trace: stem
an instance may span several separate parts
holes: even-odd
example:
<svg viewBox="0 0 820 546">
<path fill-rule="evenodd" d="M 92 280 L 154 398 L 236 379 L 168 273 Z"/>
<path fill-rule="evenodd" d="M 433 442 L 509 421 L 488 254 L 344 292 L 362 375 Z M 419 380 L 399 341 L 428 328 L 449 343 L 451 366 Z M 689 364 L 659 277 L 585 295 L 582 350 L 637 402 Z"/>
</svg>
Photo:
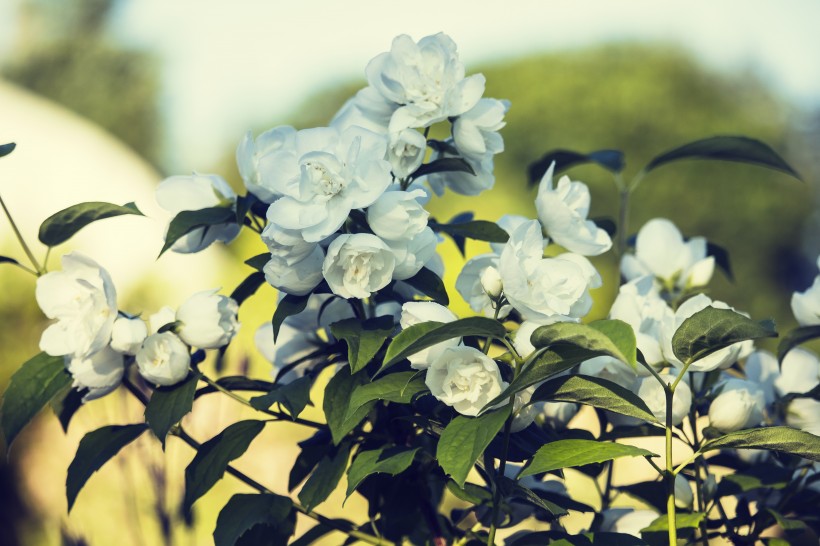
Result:
<svg viewBox="0 0 820 546">
<path fill-rule="evenodd" d="M 620 199 L 619 214 L 617 246 L 616 250 L 619 257 L 623 256 L 626 250 L 628 233 L 629 211 L 629 206 L 630 188 L 621 188 L 619 194 Z"/>
<path fill-rule="evenodd" d="M 0 197 L 0 205 L 9 221 L 16 237 L 17 238 L 38 276 L 41 274 L 42 269 L 28 246 L 23 238 L 6 205 L 1 196 Z"/>
<path fill-rule="evenodd" d="M 664 477 L 667 487 L 667 518 L 668 526 L 669 546 L 677 546 L 677 540 L 676 517 L 675 494 L 675 474 L 672 461 L 672 412 L 674 392 L 674 385 L 665 387 L 666 401 L 666 428 L 665 432 L 666 456 L 666 470 Z"/>
<path fill-rule="evenodd" d="M 695 489 L 697 506 L 697 510 L 704 513 L 706 515 L 699 525 L 699 529 L 701 537 L 702 546 L 709 546 L 708 541 L 706 521 L 707 513 L 705 504 L 705 497 L 703 489 L 703 482 L 701 478 L 701 465 L 697 462 L 697 458 L 693 456 L 695 463 L 695 472 L 694 472 L 696 487 Z M 689 418 L 693 436 L 693 446 L 694 453 L 697 453 L 700 447 L 700 440 L 698 436 L 697 425 L 697 416 L 693 405 L 690 409 Z M 695 393 L 693 377 L 689 376 L 690 389 Z"/>
</svg>

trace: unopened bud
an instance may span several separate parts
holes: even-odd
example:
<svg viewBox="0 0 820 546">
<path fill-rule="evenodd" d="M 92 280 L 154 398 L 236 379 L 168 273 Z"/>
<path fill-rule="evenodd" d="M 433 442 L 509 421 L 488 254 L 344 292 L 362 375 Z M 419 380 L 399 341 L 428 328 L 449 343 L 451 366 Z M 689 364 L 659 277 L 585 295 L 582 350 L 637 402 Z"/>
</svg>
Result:
<svg viewBox="0 0 820 546">
<path fill-rule="evenodd" d="M 491 299 L 496 300 L 500 297 L 503 289 L 502 280 L 498 271 L 495 267 L 489 266 L 481 273 L 480 280 L 483 289 Z"/>
</svg>

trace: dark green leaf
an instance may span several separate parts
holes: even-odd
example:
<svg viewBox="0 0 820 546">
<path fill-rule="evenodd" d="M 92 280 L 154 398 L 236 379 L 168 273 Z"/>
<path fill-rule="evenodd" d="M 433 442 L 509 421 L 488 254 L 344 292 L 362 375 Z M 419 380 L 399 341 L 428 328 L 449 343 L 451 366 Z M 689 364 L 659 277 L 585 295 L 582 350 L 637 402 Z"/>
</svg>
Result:
<svg viewBox="0 0 820 546">
<path fill-rule="evenodd" d="M 262 396 L 255 397 L 250 400 L 251 405 L 255 408 L 261 410 L 267 410 L 275 403 L 281 404 L 294 419 L 304 410 L 307 405 L 311 404 L 310 397 L 310 391 L 312 384 L 311 377 L 305 376 L 286 384 L 274 384 L 270 392 Z"/>
<path fill-rule="evenodd" d="M 334 531 L 334 528 L 320 523 L 304 533 L 304 534 L 292 542 L 290 546 L 313 546 L 318 539 Z"/>
<path fill-rule="evenodd" d="M 387 449 L 383 448 L 366 451 L 361 451 L 354 459 L 348 471 L 348 483 L 346 495 L 348 498 L 365 478 L 373 474 L 382 473 L 389 474 L 394 476 L 403 472 L 410 466 L 419 448 L 407 448 L 398 446 Z"/>
<path fill-rule="evenodd" d="M 761 449 L 792 454 L 816 461 L 820 461 L 820 437 L 803 431 L 783 426 L 777 426 L 732 432 L 718 438 L 706 442 L 698 452 L 703 453 L 717 449 Z"/>
<path fill-rule="evenodd" d="M 243 262 L 259 272 L 263 272 L 264 266 L 269 262 L 271 258 L 271 254 L 266 252 L 252 257 L 248 259 Z"/>
<path fill-rule="evenodd" d="M 658 422 L 642 399 L 629 390 L 613 382 L 600 378 L 581 375 L 570 375 L 552 379 L 539 386 L 531 398 L 531 403 L 539 401 L 555 401 L 580 403 L 647 421 Z"/>
<path fill-rule="evenodd" d="M 257 525 L 263 524 L 279 528 L 287 525 L 287 520 L 293 509 L 292 501 L 286 497 L 268 493 L 264 494 L 259 494 L 236 494 L 227 502 L 219 514 L 213 535 L 215 546 L 232 546 L 249 530 Z M 288 536 L 292 534 L 293 528 L 291 524 Z"/>
<path fill-rule="evenodd" d="M 75 456 L 67 471 L 66 490 L 69 512 L 73 506 L 77 496 L 89 478 L 125 446 L 133 441 L 147 429 L 147 425 L 141 423 L 139 424 L 106 426 L 86 434 L 80 442 Z"/>
<path fill-rule="evenodd" d="M 154 390 L 144 413 L 146 422 L 154 434 L 160 441 L 164 449 L 166 437 L 170 429 L 192 410 L 199 374 L 194 372 L 190 374 L 185 380 L 175 385 L 166 387 L 159 387 Z"/>
<path fill-rule="evenodd" d="M 617 150 L 600 150 L 585 154 L 567 150 L 557 149 L 546 153 L 542 158 L 528 167 L 529 184 L 538 184 L 552 163 L 555 162 L 554 174 L 556 175 L 574 166 L 589 163 L 594 163 L 614 173 L 618 173 L 622 171 L 625 165 L 624 154 Z"/>
<path fill-rule="evenodd" d="M 0 263 L 9 263 L 13 265 L 21 265 L 18 261 L 12 258 L 5 256 L 0 256 Z"/>
<path fill-rule="evenodd" d="M 764 508 L 776 521 L 779 526 L 785 531 L 787 535 L 800 535 L 808 530 L 808 526 L 803 522 L 797 519 L 785 517 L 782 513 L 770 508 Z"/>
<path fill-rule="evenodd" d="M 707 242 L 707 255 L 714 257 L 715 263 L 725 274 L 729 280 L 734 280 L 729 254 L 728 250 L 712 242 Z"/>
<path fill-rule="evenodd" d="M 361 422 L 375 405 L 375 401 L 366 403 L 355 408 L 352 415 L 348 416 L 348 411 L 350 407 L 351 396 L 355 389 L 369 382 L 366 374 L 360 373 L 351 375 L 348 367 L 344 367 L 338 371 L 328 384 L 324 392 L 323 408 L 329 428 L 330 428 L 334 444 L 339 444 L 343 438 Z"/>
<path fill-rule="evenodd" d="M 440 277 L 424 266 L 416 275 L 408 279 L 402 281 L 429 297 L 434 301 L 444 306 L 449 305 L 449 298 L 444 284 Z"/>
<path fill-rule="evenodd" d="M 166 235 L 164 244 L 159 255 L 161 255 L 173 246 L 174 243 L 187 234 L 199 228 L 234 222 L 236 219 L 234 210 L 231 208 L 218 206 L 194 211 L 182 211 L 177 214 L 170 223 Z"/>
<path fill-rule="evenodd" d="M 781 489 L 785 487 L 791 482 L 793 471 L 787 468 L 773 464 L 757 464 L 741 472 L 727 474 L 722 477 L 717 489 L 717 497 L 738 495 L 757 489 Z"/>
<path fill-rule="evenodd" d="M 415 172 L 410 175 L 410 179 L 416 179 L 420 177 L 434 173 L 445 172 L 464 172 L 475 175 L 475 171 L 466 160 L 459 157 L 445 157 L 437 159 L 426 164 L 421 165 Z"/>
<path fill-rule="evenodd" d="M 17 372 L 11 377 L 9 385 L 3 396 L 2 414 L 0 422 L 8 451 L 17 435 L 37 414 L 48 403 L 59 393 L 70 385 L 72 381 L 71 375 L 66 371 L 63 356 L 51 356 L 45 353 L 41 352 L 23 364 Z"/>
<path fill-rule="evenodd" d="M 676 513 L 675 522 L 678 529 L 690 528 L 695 529 L 699 527 L 700 523 L 705 517 L 704 513 L 679 513 Z M 647 527 L 641 531 L 649 533 L 654 532 L 668 531 L 669 528 L 667 515 L 662 515 L 655 520 Z"/>
<path fill-rule="evenodd" d="M 39 231 L 39 240 L 46 246 L 53 247 L 66 241 L 87 225 L 102 219 L 124 215 L 143 215 L 133 202 L 123 206 L 102 202 L 85 202 L 71 206 L 52 215 L 41 224 Z"/>
<path fill-rule="evenodd" d="M 192 461 L 185 470 L 185 493 L 183 501 L 183 509 L 185 513 L 189 513 L 195 501 L 209 491 L 214 484 L 221 479 L 229 463 L 243 454 L 257 435 L 261 432 L 265 425 L 264 421 L 252 420 L 246 420 L 232 424 L 220 433 L 201 445 Z"/>
<path fill-rule="evenodd" d="M 236 391 L 269 392 L 275 383 L 256 379 L 250 379 L 244 376 L 229 376 L 218 379 L 216 383 L 229 390 Z M 210 385 L 208 385 L 196 390 L 195 399 L 203 395 L 218 392 L 216 388 Z"/>
<path fill-rule="evenodd" d="M 257 291 L 259 287 L 265 283 L 265 277 L 263 273 L 259 272 L 254 272 L 244 279 L 231 294 L 230 297 L 236 301 L 240 305 Z"/>
<path fill-rule="evenodd" d="M 562 322 L 539 327 L 532 333 L 531 342 L 536 348 L 549 347 L 558 343 L 567 344 L 608 355 L 636 368 L 636 340 L 634 331 L 630 325 L 622 321 L 614 319 L 596 321 L 589 324 Z"/>
<path fill-rule="evenodd" d="M 592 533 L 587 533 L 580 535 L 565 536 L 564 538 L 553 540 L 554 536 L 553 532 L 542 532 L 533 532 L 517 538 L 511 542 L 507 542 L 507 546 L 543 546 L 548 543 L 551 546 L 647 546 L 647 543 L 641 539 L 627 534 L 606 532 Z"/>
<path fill-rule="evenodd" d="M 672 346 L 675 356 L 682 362 L 692 362 L 733 344 L 746 340 L 777 336 L 773 325 L 770 321 L 756 322 L 732 310 L 706 307 L 685 320 L 673 335 Z"/>
<path fill-rule="evenodd" d="M 351 418 L 358 408 L 373 401 L 382 400 L 404 404 L 410 403 L 419 393 L 427 391 L 424 376 L 417 372 L 410 371 L 390 374 L 355 388 L 351 395 L 347 417 Z"/>
<path fill-rule="evenodd" d="M 656 157 L 643 169 L 646 173 L 670 162 L 682 159 L 703 159 L 729 161 L 752 164 L 769 168 L 783 172 L 801 180 L 797 172 L 770 147 L 761 141 L 741 136 L 717 136 L 692 142 L 664 153 Z"/>
<path fill-rule="evenodd" d="M 331 332 L 337 339 L 344 340 L 348 347 L 348 360 L 352 372 L 354 373 L 365 367 L 374 357 L 394 329 L 394 324 L 392 316 L 381 316 L 362 321 L 356 318 L 349 318 L 335 323 L 330 326 Z"/>
<path fill-rule="evenodd" d="M 83 404 L 82 400 L 84 396 L 88 391 L 85 389 L 80 389 L 68 387 L 52 399 L 50 404 L 62 427 L 64 432 L 67 432 L 70 422 L 74 415 Z"/>
<path fill-rule="evenodd" d="M 440 224 L 435 222 L 429 222 L 429 226 L 436 232 L 442 232 L 452 236 L 496 243 L 506 243 L 510 235 L 494 222 L 479 220 L 465 222 L 444 224 Z"/>
<path fill-rule="evenodd" d="M 502 323 L 494 319 L 482 317 L 470 317 L 446 323 L 441 323 L 432 321 L 413 325 L 399 333 L 388 346 L 381 371 L 422 350 L 444 341 L 465 336 L 488 337 L 500 339 L 505 336 L 506 331 Z"/>
<path fill-rule="evenodd" d="M 567 511 L 555 504 L 541 497 L 535 492 L 516 481 L 505 477 L 501 477 L 498 482 L 498 486 L 501 490 L 502 496 L 516 498 L 522 500 L 534 506 L 543 510 L 548 514 L 552 516 L 559 516 L 566 515 Z"/>
<path fill-rule="evenodd" d="M 448 480 L 446 484 L 447 489 L 455 496 L 460 499 L 478 506 L 482 504 L 491 502 L 493 497 L 490 491 L 477 485 L 470 483 L 465 483 L 463 487 L 459 487 L 453 480 Z"/>
<path fill-rule="evenodd" d="M 282 324 L 287 317 L 301 313 L 306 307 L 309 299 L 309 295 L 301 296 L 296 296 L 287 294 L 279 301 L 272 318 L 273 332 L 274 341 L 275 341 Z"/>
<path fill-rule="evenodd" d="M 793 348 L 813 339 L 820 339 L 820 325 L 810 325 L 796 328 L 783 337 L 778 346 L 777 352 L 778 354 L 778 362 L 782 362 L 787 353 Z"/>
<path fill-rule="evenodd" d="M 249 193 L 250 194 L 238 196 L 236 200 L 235 211 L 236 223 L 241 226 L 245 223 L 245 218 L 254 205 L 259 202 L 258 198 L 254 195 Z"/>
<path fill-rule="evenodd" d="M 510 407 L 489 412 L 479 417 L 458 416 L 449 423 L 442 433 L 438 443 L 436 457 L 441 467 L 460 487 L 464 486 L 468 473 L 489 444 L 501 429 L 510 413 Z"/>
<path fill-rule="evenodd" d="M 611 442 L 602 442 L 593 440 L 569 439 L 555 441 L 545 445 L 538 450 L 528 465 L 526 465 L 518 477 L 522 477 L 545 472 L 595 463 L 599 463 L 626 456 L 656 456 L 655 454 L 642 448 Z"/>
<path fill-rule="evenodd" d="M 298 497 L 300 501 L 308 511 L 312 511 L 318 505 L 325 501 L 336 488 L 345 471 L 350 453 L 350 443 L 344 442 L 319 461 L 317 466 L 300 491 Z"/>
<path fill-rule="evenodd" d="M 3 157 L 10 154 L 16 147 L 16 143 L 8 143 L 6 144 L 0 145 L 0 157 Z"/>
</svg>

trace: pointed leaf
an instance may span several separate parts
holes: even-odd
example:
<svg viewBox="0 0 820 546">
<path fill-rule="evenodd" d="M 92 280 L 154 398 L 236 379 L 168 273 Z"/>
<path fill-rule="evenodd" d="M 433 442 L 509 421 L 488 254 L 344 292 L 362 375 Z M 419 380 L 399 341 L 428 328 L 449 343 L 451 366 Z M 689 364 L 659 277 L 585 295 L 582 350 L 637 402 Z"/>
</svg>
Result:
<svg viewBox="0 0 820 546">
<path fill-rule="evenodd" d="M 165 238 L 165 242 L 158 256 L 160 256 L 173 246 L 180 238 L 197 229 L 221 224 L 234 223 L 236 220 L 235 212 L 231 207 L 214 207 L 191 211 L 181 211 L 173 218 L 169 225 Z"/>
<path fill-rule="evenodd" d="M 16 260 L 12 258 L 5 256 L 0 256 L 0 264 L 4 263 L 8 263 L 14 265 L 20 266 L 21 264 Z"/>
<path fill-rule="evenodd" d="M 685 320 L 673 335 L 672 346 L 674 354 L 682 362 L 692 362 L 733 344 L 746 340 L 777 336 L 772 321 L 756 322 L 732 310 L 706 307 Z"/>
<path fill-rule="evenodd" d="M 278 303 L 272 319 L 274 341 L 275 341 L 282 324 L 287 317 L 301 313 L 306 307 L 309 299 L 309 295 L 301 296 L 297 296 L 286 294 Z"/>
<path fill-rule="evenodd" d="M 728 250 L 712 242 L 707 242 L 707 256 L 711 256 L 715 259 L 715 264 L 722 270 L 730 281 L 734 280 L 731 264 Z"/>
<path fill-rule="evenodd" d="M 291 543 L 290 546 L 310 546 L 315 544 L 318 539 L 334 531 L 334 528 L 324 524 L 319 523 Z"/>
<path fill-rule="evenodd" d="M 471 221 L 445 224 L 441 224 L 434 222 L 429 222 L 429 226 L 435 231 L 447 234 L 451 236 L 465 238 L 496 243 L 505 243 L 509 238 L 509 234 L 494 222 L 479 220 Z"/>
<path fill-rule="evenodd" d="M 420 351 L 446 340 L 467 336 L 502 338 L 506 335 L 506 331 L 502 323 L 494 319 L 482 317 L 470 317 L 447 323 L 441 323 L 432 321 L 413 325 L 399 333 L 388 346 L 384 361 L 381 371 Z"/>
<path fill-rule="evenodd" d="M 266 422 L 255 420 L 246 420 L 232 424 L 211 439 L 201 445 L 192 461 L 185 470 L 185 493 L 183 501 L 183 512 L 189 513 L 194 503 L 212 488 L 215 483 L 221 479 L 230 462 L 244 454 L 252 441 L 264 428 Z"/>
<path fill-rule="evenodd" d="M 704 518 L 706 514 L 697 512 L 693 513 L 684 513 L 678 512 L 675 516 L 675 521 L 677 529 L 692 528 L 698 528 L 701 522 Z M 656 519 L 647 527 L 640 531 L 645 533 L 668 531 L 668 518 L 665 514 Z"/>
<path fill-rule="evenodd" d="M 308 512 L 312 510 L 326 500 L 331 493 L 335 490 L 346 469 L 351 447 L 348 442 L 344 442 L 322 458 L 300 491 L 298 497 Z"/>
<path fill-rule="evenodd" d="M 215 382 L 220 386 L 233 391 L 269 392 L 275 383 L 256 379 L 250 379 L 244 376 L 228 376 L 220 378 Z M 206 385 L 196 391 L 195 399 L 203 395 L 212 393 L 219 392 L 216 388 L 210 385 Z"/>
<path fill-rule="evenodd" d="M 257 291 L 259 287 L 265 284 L 265 277 L 263 273 L 257 271 L 251 274 L 243 280 L 231 294 L 230 297 L 240 305 Z"/>
<path fill-rule="evenodd" d="M 539 386 L 532 396 L 530 403 L 541 401 L 554 401 L 579 403 L 652 422 L 657 422 L 656 418 L 648 408 L 643 400 L 631 391 L 613 382 L 602 378 L 580 375 L 571 375 L 552 379 Z"/>
<path fill-rule="evenodd" d="M 442 279 L 435 273 L 424 266 L 416 275 L 408 279 L 401 281 L 406 283 L 443 306 L 449 305 L 449 297 Z"/>
<path fill-rule="evenodd" d="M 446 426 L 440 437 L 436 453 L 436 457 L 441 467 L 453 480 L 459 487 L 463 487 L 470 470 L 489 444 L 502 428 L 510 414 L 510 408 L 506 407 L 499 410 L 491 411 L 479 417 L 458 416 Z"/>
<path fill-rule="evenodd" d="M 557 149 L 549 152 L 536 162 L 531 164 L 528 168 L 529 181 L 531 185 L 538 184 L 552 163 L 555 162 L 554 175 L 577 165 L 589 163 L 594 163 L 614 173 L 618 173 L 622 171 L 625 165 L 624 154 L 617 150 L 600 150 L 585 154 L 567 150 Z"/>
<path fill-rule="evenodd" d="M 45 353 L 41 352 L 23 364 L 17 372 L 11 377 L 9 385 L 3 396 L 2 415 L 0 415 L 0 424 L 8 451 L 17 435 L 37 414 L 48 403 L 58 394 L 72 383 L 71 375 L 66 371 L 63 356 L 51 356 Z"/>
<path fill-rule="evenodd" d="M 420 393 L 428 391 L 425 381 L 424 375 L 417 372 L 409 371 L 390 374 L 355 388 L 351 395 L 347 418 L 351 418 L 358 408 L 371 402 L 381 400 L 397 403 L 408 404 Z"/>
<path fill-rule="evenodd" d="M 526 487 L 519 482 L 506 477 L 500 477 L 498 480 L 498 486 L 503 497 L 510 497 L 522 500 L 544 511 L 551 516 L 562 516 L 567 514 L 567 511 L 555 504 L 541 497 L 534 491 Z"/>
<path fill-rule="evenodd" d="M 293 522 L 288 522 L 289 516 L 293 515 L 293 503 L 289 498 L 269 493 L 235 494 L 220 511 L 213 534 L 215 546 L 234 546 L 244 534 L 252 528 L 260 524 L 276 528 L 277 534 L 289 536 L 293 533 L 295 518 Z"/>
<path fill-rule="evenodd" d="M 252 257 L 244 261 L 245 264 L 262 273 L 265 265 L 269 262 L 271 258 L 271 254 L 267 252 Z"/>
<path fill-rule="evenodd" d="M 281 404 L 293 418 L 298 417 L 307 405 L 311 405 L 310 394 L 312 383 L 311 377 L 305 376 L 286 384 L 274 384 L 270 392 L 262 396 L 251 398 L 250 402 L 253 407 L 260 410 L 267 410 L 275 403 Z"/>
<path fill-rule="evenodd" d="M 160 441 L 164 450 L 166 437 L 170 429 L 192 410 L 199 374 L 194 372 L 190 374 L 185 380 L 175 385 L 166 387 L 159 387 L 154 390 L 145 410 L 145 419 L 152 432 Z"/>
<path fill-rule="evenodd" d="M 374 357 L 391 333 L 395 327 L 392 316 L 383 316 L 361 321 L 356 318 L 350 318 L 331 324 L 330 329 L 334 337 L 345 341 L 348 347 L 348 360 L 352 372 L 354 373 L 365 367 Z"/>
<path fill-rule="evenodd" d="M 579 535 L 568 536 L 557 540 L 553 540 L 548 543 L 551 546 L 648 546 L 648 543 L 641 539 L 628 534 L 608 532 L 598 532 L 596 533 L 586 533 Z M 551 536 L 545 536 L 550 532 L 535 532 L 509 543 L 507 546 L 543 546 Z"/>
<path fill-rule="evenodd" d="M 783 337 L 778 346 L 777 352 L 778 354 L 778 361 L 781 363 L 788 352 L 793 348 L 811 340 L 820 338 L 820 325 L 810 325 L 796 328 Z"/>
<path fill-rule="evenodd" d="M 565 468 L 576 467 L 594 463 L 599 463 L 627 456 L 633 457 L 638 456 L 658 456 L 653 453 L 644 449 L 632 446 L 610 442 L 602 442 L 593 440 L 570 439 L 555 441 L 545 445 L 538 450 L 528 465 L 526 465 L 520 474 L 519 478 L 531 475 Z"/>
<path fill-rule="evenodd" d="M 682 159 L 703 159 L 729 161 L 752 164 L 769 168 L 783 172 L 801 180 L 797 172 L 770 147 L 761 141 L 741 136 L 717 136 L 692 142 L 664 153 L 656 157 L 643 169 L 646 173 L 670 162 Z"/>
<path fill-rule="evenodd" d="M 706 442 L 698 452 L 703 453 L 717 449 L 761 449 L 791 454 L 815 461 L 820 461 L 820 437 L 803 431 L 784 426 L 777 426 L 732 432 Z"/>
<path fill-rule="evenodd" d="M 353 461 L 348 471 L 348 485 L 346 494 L 348 498 L 366 477 L 378 473 L 386 473 L 394 476 L 403 472 L 411 465 L 416 453 L 420 448 L 409 448 L 396 446 L 388 449 L 383 448 L 359 452 Z"/>
<path fill-rule="evenodd" d="M 601 320 L 586 324 L 563 322 L 539 327 L 533 333 L 531 337 L 532 344 L 537 348 L 551 346 L 558 343 L 573 345 L 585 349 L 609 355 L 636 368 L 636 340 L 634 332 L 631 326 L 621 320 Z"/>
<path fill-rule="evenodd" d="M 75 414 L 83 404 L 82 400 L 84 396 L 88 391 L 85 389 L 79 389 L 72 387 L 68 387 L 52 399 L 50 404 L 62 427 L 64 432 L 67 432 L 71 420 Z"/>
<path fill-rule="evenodd" d="M 348 366 L 338 371 L 328 384 L 324 392 L 323 408 L 332 436 L 334 444 L 339 444 L 343 438 L 361 422 L 375 405 L 375 400 L 353 408 L 352 414 L 348 415 L 352 394 L 354 390 L 369 381 L 365 373 L 351 374 Z"/>
<path fill-rule="evenodd" d="M 0 157 L 3 157 L 10 154 L 16 147 L 16 143 L 8 143 L 6 144 L 0 145 Z"/>
<path fill-rule="evenodd" d="M 125 446 L 133 441 L 147 429 L 147 425 L 141 423 L 139 424 L 106 426 L 86 434 L 80 442 L 75 456 L 67 471 L 66 490 L 69 512 L 71 509 L 79 493 L 89 478 Z"/>
<path fill-rule="evenodd" d="M 71 206 L 52 215 L 41 224 L 39 231 L 39 240 L 46 246 L 53 247 L 66 241 L 83 228 L 93 222 L 107 218 L 125 215 L 135 215 L 144 216 L 134 203 L 128 203 L 122 206 L 104 202 L 85 202 Z"/>
<path fill-rule="evenodd" d="M 446 157 L 437 159 L 426 164 L 421 165 L 415 172 L 410 175 L 410 179 L 416 179 L 423 176 L 435 173 L 444 172 L 464 172 L 475 175 L 475 171 L 465 159 L 458 157 Z"/>
</svg>

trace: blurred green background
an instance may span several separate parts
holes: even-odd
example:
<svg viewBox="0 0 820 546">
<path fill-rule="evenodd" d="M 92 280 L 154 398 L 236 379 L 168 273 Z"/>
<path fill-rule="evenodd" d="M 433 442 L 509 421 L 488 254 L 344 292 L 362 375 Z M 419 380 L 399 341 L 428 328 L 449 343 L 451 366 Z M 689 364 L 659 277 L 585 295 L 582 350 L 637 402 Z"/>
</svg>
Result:
<svg viewBox="0 0 820 546">
<path fill-rule="evenodd" d="M 509 99 L 512 104 L 503 133 L 507 150 L 496 158 L 496 187 L 477 199 L 451 195 L 432 201 L 431 212 L 442 221 L 469 209 L 479 218 L 494 220 L 506 212 L 534 217 L 534 189 L 527 186 L 526 167 L 549 150 L 561 148 L 584 152 L 611 147 L 626 152 L 626 177 L 633 175 L 655 155 L 695 139 L 716 135 L 747 135 L 768 143 L 802 174 L 805 183 L 765 169 L 727 163 L 687 161 L 663 167 L 645 179 L 633 197 L 629 233 L 653 217 L 671 218 L 686 236 L 702 235 L 729 250 L 735 277 L 733 283 L 718 271 L 710 288 L 711 295 L 759 318 L 773 317 L 783 332 L 795 326 L 788 304 L 792 291 L 807 287 L 816 273 L 814 259 L 820 251 L 817 224 L 818 196 L 817 183 L 820 118 L 819 111 L 789 103 L 751 70 L 721 71 L 705 67 L 683 50 L 666 44 L 618 42 L 468 66 L 468 73 L 483 72 L 487 79 L 487 96 Z M 166 175 L 171 174 L 161 93 L 162 61 L 151 51 L 124 45 L 110 36 L 110 16 L 117 3 L 107 0 L 88 0 L 60 3 L 38 0 L 22 3 L 16 14 L 25 37 L 0 64 L 1 79 L 56 102 L 99 125 Z M 40 475 L 43 465 L 68 464 L 72 452 L 53 459 L 56 442 L 48 435 L 63 434 L 45 414 L 34 431 L 21 437 L 8 463 L 0 466 L 0 544 L 106 544 L 102 538 L 123 529 L 121 544 L 162 544 L 155 498 L 162 495 L 167 509 L 179 495 L 180 473 L 191 453 L 170 451 L 167 468 L 154 446 L 140 446 L 91 482 L 70 519 L 45 498 L 62 495 L 61 468 Z M 34 304 L 32 280 L 19 271 L 0 267 L 0 285 L 5 287 L 0 312 L 0 391 L 19 364 L 37 351 L 37 341 L 45 321 Z M 255 133 L 286 122 L 300 128 L 326 124 L 337 108 L 365 82 L 352 79 L 316 92 L 285 119 L 256 119 Z M 571 170 L 572 179 L 585 181 L 592 190 L 592 217 L 617 217 L 617 195 L 610 174 L 591 165 Z M 82 412 L 70 431 L 75 440 L 94 426 L 138 417 L 139 409 L 117 397 Z M 290 466 L 288 446 L 303 432 L 289 429 L 270 438 L 264 460 L 245 463 L 280 480 Z M 193 531 L 180 530 L 167 543 L 206 544 L 221 500 L 218 492 L 202 504 Z M 616 292 L 617 263 L 611 253 L 593 260 L 607 283 L 597 293 L 593 319 L 604 315 Z M 231 147 L 218 157 L 203 157 L 199 171 L 220 173 L 241 189 Z M 256 326 L 270 316 L 272 289 L 244 317 L 251 317 L 242 335 L 248 344 Z M 468 310 L 451 287 L 462 261 L 449 241 L 441 247 L 447 255 L 447 280 L 460 312 Z M 120 298 L 150 309 L 163 304 L 150 286 L 141 286 Z M 232 371 L 249 360 L 250 369 L 263 378 L 268 372 L 255 351 L 232 350 Z M 243 259 L 260 251 L 260 242 L 246 236 L 238 245 L 218 252 Z M 3 218 L 0 231 L 3 254 L 19 255 Z M 240 414 L 228 404 L 203 410 L 228 421 Z M 225 269 L 226 291 L 240 281 L 244 270 L 236 266 Z M 147 473 L 154 488 L 144 487 L 136 496 L 122 491 L 143 481 Z M 483 250 L 479 244 L 467 248 L 471 255 Z M 385 44 L 373 43 L 374 54 L 385 49 Z M 227 492 L 235 484 L 220 485 Z"/>
</svg>

